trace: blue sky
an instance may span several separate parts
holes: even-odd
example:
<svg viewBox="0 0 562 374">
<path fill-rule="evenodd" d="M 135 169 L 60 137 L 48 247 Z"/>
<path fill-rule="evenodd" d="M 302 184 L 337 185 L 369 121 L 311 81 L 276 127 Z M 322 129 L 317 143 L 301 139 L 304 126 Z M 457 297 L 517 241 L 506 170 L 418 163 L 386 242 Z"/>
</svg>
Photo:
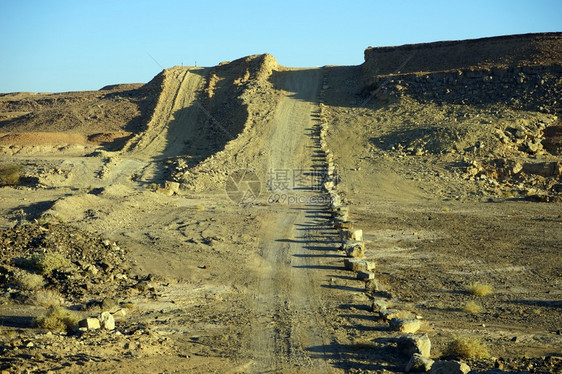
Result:
<svg viewBox="0 0 562 374">
<path fill-rule="evenodd" d="M 474 38 L 521 33 L 562 31 L 562 0 L 538 0 L 526 1 L 510 0 L 430 1 L 416 0 L 376 1 L 309 1 L 303 0 L 265 1 L 211 1 L 81 0 L 0 0 L 0 92 L 26 91 L 51 92 L 98 89 L 107 84 L 147 82 L 163 68 L 180 65 L 214 66 L 220 62 L 258 53 L 272 53 L 283 66 L 310 67 L 326 65 L 357 65 L 363 63 L 363 52 L 366 47 Z"/>
</svg>

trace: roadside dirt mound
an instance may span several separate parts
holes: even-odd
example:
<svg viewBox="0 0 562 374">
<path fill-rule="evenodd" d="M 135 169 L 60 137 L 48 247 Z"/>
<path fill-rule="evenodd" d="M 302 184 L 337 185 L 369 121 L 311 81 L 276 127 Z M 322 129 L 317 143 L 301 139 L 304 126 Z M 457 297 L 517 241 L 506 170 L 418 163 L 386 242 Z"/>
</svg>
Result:
<svg viewBox="0 0 562 374">
<path fill-rule="evenodd" d="M 222 184 L 229 173 L 240 168 L 249 167 L 264 150 L 265 144 L 251 143 L 253 130 L 263 133 L 272 119 L 273 111 L 279 99 L 279 94 L 274 91 L 271 79 L 274 72 L 281 68 L 273 56 L 266 54 L 251 56 L 222 64 L 210 70 L 207 81 L 199 101 L 199 109 L 203 119 L 203 130 L 199 137 L 201 150 L 198 157 L 184 157 L 176 159 L 171 167 L 173 180 L 180 182 L 185 189 L 200 190 L 222 188 Z M 262 129 L 253 129 L 258 124 Z"/>
<path fill-rule="evenodd" d="M 251 114 L 248 107 L 251 100 L 255 100 L 265 91 L 271 89 L 270 77 L 272 73 L 278 66 L 274 57 L 268 54 L 245 57 L 231 62 L 225 62 L 211 69 L 201 99 L 201 104 L 211 116 L 205 115 L 207 142 L 212 148 L 215 143 L 223 144 L 233 140 L 247 127 L 251 120 Z"/>
</svg>

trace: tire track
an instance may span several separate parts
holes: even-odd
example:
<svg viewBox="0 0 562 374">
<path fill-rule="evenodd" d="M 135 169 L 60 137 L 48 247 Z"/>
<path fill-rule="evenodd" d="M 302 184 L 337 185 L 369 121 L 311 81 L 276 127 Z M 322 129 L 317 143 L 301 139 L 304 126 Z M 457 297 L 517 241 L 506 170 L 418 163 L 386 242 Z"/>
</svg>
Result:
<svg viewBox="0 0 562 374">
<path fill-rule="evenodd" d="M 316 232 L 321 216 L 322 206 L 299 205 L 277 206 L 272 220 L 265 230 L 261 245 L 261 255 L 264 262 L 254 300 L 254 312 L 257 318 L 252 330 L 255 372 L 292 372 L 307 373 L 330 372 L 330 365 L 325 354 L 311 354 L 310 347 L 327 347 L 330 343 L 322 294 L 326 291 L 321 287 L 323 274 L 316 269 L 320 260 L 311 254 L 312 247 L 316 248 L 315 253 L 332 250 L 328 240 Z M 270 139 L 269 168 L 287 170 L 311 168 L 311 150 L 313 146 L 310 134 L 312 109 L 315 104 L 321 79 L 321 69 L 282 71 L 275 85 L 287 93 L 278 106 Z M 318 195 L 315 191 L 302 190 L 297 192 L 306 197 Z"/>
</svg>

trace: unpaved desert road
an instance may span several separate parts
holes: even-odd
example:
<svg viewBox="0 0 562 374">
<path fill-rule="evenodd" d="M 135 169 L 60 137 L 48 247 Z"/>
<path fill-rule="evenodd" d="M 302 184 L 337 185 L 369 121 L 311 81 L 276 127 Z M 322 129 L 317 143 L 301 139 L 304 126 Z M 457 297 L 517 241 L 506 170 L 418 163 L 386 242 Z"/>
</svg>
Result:
<svg viewBox="0 0 562 374">
<path fill-rule="evenodd" d="M 321 259 L 323 255 L 335 251 L 334 233 L 328 225 L 327 213 L 321 205 L 309 204 L 293 204 L 283 199 L 278 205 L 274 218 L 264 226 L 260 247 L 261 255 L 265 261 L 254 298 L 256 319 L 252 327 L 252 346 L 254 350 L 254 370 L 259 373 L 280 372 L 293 372 L 306 373 L 331 372 L 331 367 L 324 351 L 329 349 L 331 339 L 326 319 L 328 315 L 324 302 L 324 293 L 330 291 L 321 285 L 326 283 L 326 270 L 322 271 Z M 270 140 L 271 145 L 268 160 L 270 170 L 286 171 L 290 174 L 296 169 L 311 168 L 314 145 L 311 129 L 313 125 L 312 115 L 321 79 L 321 69 L 285 71 L 278 75 L 275 85 L 286 93 L 276 109 L 274 127 Z M 320 192 L 307 189 L 296 191 L 276 191 L 282 194 L 287 193 L 306 200 L 319 196 Z"/>
<path fill-rule="evenodd" d="M 168 71 L 165 77 L 162 91 L 148 127 L 148 131 L 142 133 L 141 138 L 135 142 L 130 154 L 134 156 L 149 158 L 158 157 L 162 158 L 180 155 L 185 147 L 184 141 L 192 136 L 200 110 L 194 103 L 197 93 L 204 81 L 205 68 L 194 68 L 188 69 L 176 68 Z"/>
<path fill-rule="evenodd" d="M 123 151 L 127 151 L 127 157 L 136 158 L 147 161 L 156 161 L 182 154 L 186 146 L 186 142 L 195 133 L 201 111 L 195 103 L 198 90 L 202 88 L 207 69 L 194 67 L 189 69 L 183 68 L 177 68 L 168 70 L 164 79 L 162 91 L 159 97 L 147 130 L 129 142 Z M 142 172 L 142 180 L 151 180 L 160 178 L 157 162 L 149 162 Z"/>
</svg>

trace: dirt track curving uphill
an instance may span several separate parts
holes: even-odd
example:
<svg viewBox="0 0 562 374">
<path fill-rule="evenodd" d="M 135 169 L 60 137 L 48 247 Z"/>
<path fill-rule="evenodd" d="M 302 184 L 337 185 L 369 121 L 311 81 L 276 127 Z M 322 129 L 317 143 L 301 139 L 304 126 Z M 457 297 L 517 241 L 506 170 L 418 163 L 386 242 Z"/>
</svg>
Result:
<svg viewBox="0 0 562 374">
<path fill-rule="evenodd" d="M 147 130 L 132 139 L 123 151 L 142 158 L 149 159 L 155 158 L 157 159 L 176 156 L 184 154 L 185 142 L 191 139 L 196 133 L 199 114 L 199 108 L 194 104 L 198 91 L 202 89 L 206 72 L 204 68 L 181 68 L 177 67 L 165 71 L 162 86 L 155 109 L 147 126 Z"/>
</svg>

